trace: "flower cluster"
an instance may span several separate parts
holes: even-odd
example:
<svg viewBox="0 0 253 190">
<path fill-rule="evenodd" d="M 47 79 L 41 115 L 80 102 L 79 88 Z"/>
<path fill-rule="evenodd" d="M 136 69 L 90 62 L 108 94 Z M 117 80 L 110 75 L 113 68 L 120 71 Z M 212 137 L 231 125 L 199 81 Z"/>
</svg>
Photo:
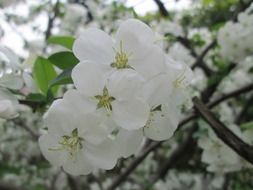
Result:
<svg viewBox="0 0 253 190">
<path fill-rule="evenodd" d="M 218 37 L 218 42 L 221 48 L 221 55 L 225 58 L 231 61 L 240 61 L 246 57 L 246 56 L 251 55 L 253 54 L 253 39 L 252 35 L 253 31 L 253 13 L 252 15 L 250 9 L 249 9 L 244 12 L 239 14 L 238 17 L 238 22 L 236 23 L 231 21 L 226 23 L 224 27 L 219 30 Z"/>
<path fill-rule="evenodd" d="M 155 34 L 147 25 L 138 20 L 130 19 L 122 22 L 113 39 L 103 31 L 93 28 L 85 30 L 76 40 L 73 46 L 73 52 L 80 61 L 73 69 L 72 78 L 76 88 L 66 92 L 63 98 L 55 101 L 49 109 L 45 117 L 48 133 L 39 138 L 39 142 L 43 154 L 53 165 L 62 166 L 68 173 L 76 175 L 87 174 L 98 168 L 107 169 L 113 168 L 120 157 L 127 157 L 137 152 L 145 138 L 159 141 L 169 139 L 176 129 L 179 122 L 180 110 L 188 97 L 186 89 L 192 79 L 192 73 L 189 67 L 182 63 L 175 62 L 169 58 L 155 42 Z"/>
</svg>

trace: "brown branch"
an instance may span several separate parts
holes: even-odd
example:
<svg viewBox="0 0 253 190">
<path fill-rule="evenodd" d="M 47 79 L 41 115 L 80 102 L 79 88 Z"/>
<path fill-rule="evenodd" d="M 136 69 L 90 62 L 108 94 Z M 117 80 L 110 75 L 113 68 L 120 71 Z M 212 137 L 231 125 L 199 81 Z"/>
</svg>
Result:
<svg viewBox="0 0 253 190">
<path fill-rule="evenodd" d="M 212 75 L 213 73 L 213 71 L 205 64 L 203 59 L 210 49 L 211 49 L 216 45 L 216 41 L 214 41 L 206 47 L 200 55 L 198 55 L 192 46 L 192 44 L 190 40 L 186 38 L 180 36 L 176 38 L 183 46 L 189 50 L 191 55 L 195 58 L 196 58 L 196 60 L 192 67 L 192 69 L 197 68 L 195 67 L 200 67 L 208 77 Z"/>
<path fill-rule="evenodd" d="M 215 39 L 214 41 L 211 42 L 202 52 L 198 57 L 197 59 L 191 68 L 194 69 L 197 67 L 198 67 L 202 68 L 207 75 L 207 76 L 211 76 L 209 75 L 213 74 L 213 72 L 209 67 L 208 68 L 206 64 L 204 64 L 203 60 L 206 55 L 209 51 L 210 50 L 214 47 L 215 47 L 217 43 Z"/>
<path fill-rule="evenodd" d="M 239 155 L 246 160 L 252 164 L 253 164 L 253 146 L 250 146 L 237 136 L 220 121 L 215 116 L 208 108 L 199 98 L 195 97 L 194 96 L 193 101 L 194 105 L 196 109 L 200 114 L 210 125 L 218 137 Z"/>
<path fill-rule="evenodd" d="M 161 146 L 164 141 L 159 141 L 161 142 L 157 142 L 151 143 L 151 145 L 145 149 L 142 153 L 133 160 L 126 169 L 126 170 L 121 173 L 112 183 L 107 189 L 108 190 L 113 190 L 117 188 L 135 169 L 149 154 L 151 152 L 155 150 Z M 253 84 L 251 84 L 244 87 L 231 92 L 220 97 L 209 103 L 207 107 L 212 108 L 224 101 L 233 97 L 235 97 L 247 92 L 253 90 Z M 197 118 L 198 118 L 198 113 L 194 112 L 193 113 L 189 115 L 179 123 L 178 130 L 184 125 Z M 169 165 L 169 163 L 166 164 Z"/>
<path fill-rule="evenodd" d="M 222 97 L 217 98 L 211 102 L 207 104 L 209 108 L 211 108 L 217 105 L 225 100 L 230 99 L 230 98 L 238 96 L 238 95 L 246 93 L 253 90 L 253 83 L 250 84 L 238 89 L 226 94 L 221 96 Z"/>
<path fill-rule="evenodd" d="M 12 120 L 14 121 L 13 122 L 20 127 L 27 131 L 31 136 L 33 140 L 37 141 L 39 137 L 39 134 L 38 134 L 24 123 L 20 118 L 16 118 Z"/>
<path fill-rule="evenodd" d="M 15 187 L 5 183 L 1 182 L 0 183 L 0 190 L 26 190 L 24 188 L 20 187 Z"/>
<path fill-rule="evenodd" d="M 169 13 L 162 2 L 159 0 L 154 0 L 154 1 L 157 5 L 159 9 L 160 14 L 165 17 L 169 17 Z"/>
<path fill-rule="evenodd" d="M 48 23 L 47 28 L 45 32 L 45 39 L 47 40 L 51 35 L 52 30 L 54 23 L 54 22 L 57 17 L 59 13 L 59 9 L 60 1 L 58 0 L 57 1 L 53 8 L 53 12 L 51 16 L 50 14 L 48 18 Z"/>
<path fill-rule="evenodd" d="M 125 170 L 117 177 L 107 189 L 108 190 L 113 190 L 117 188 L 134 170 L 146 157 L 147 155 L 162 144 L 162 141 L 158 142 L 153 143 L 140 154 L 137 156 L 135 158 Z"/>
<path fill-rule="evenodd" d="M 242 123 L 247 116 L 248 111 L 251 107 L 253 104 L 253 95 L 251 96 L 250 96 L 248 100 L 245 102 L 244 106 L 241 111 L 237 117 L 235 121 L 236 125 L 237 123 L 238 125 Z"/>
<path fill-rule="evenodd" d="M 201 94 L 201 98 L 205 104 L 206 103 L 209 102 L 210 97 L 212 97 L 212 96 L 217 89 L 217 88 L 222 80 L 234 69 L 236 65 L 235 63 L 231 63 L 226 70 L 221 72 L 215 73 L 214 78 L 215 76 L 215 82 L 214 82 L 207 87 Z"/>
<path fill-rule="evenodd" d="M 173 151 L 168 159 L 163 163 L 158 172 L 151 180 L 151 185 L 155 183 L 160 179 L 165 177 L 169 169 L 171 169 L 176 163 L 182 159 L 183 155 L 190 151 L 186 151 L 191 148 L 188 146 L 190 146 L 194 145 L 194 141 L 192 137 L 195 131 L 196 132 L 198 128 L 198 125 L 195 125 L 188 130 L 186 136 L 184 139 L 180 144 L 178 148 Z"/>
</svg>

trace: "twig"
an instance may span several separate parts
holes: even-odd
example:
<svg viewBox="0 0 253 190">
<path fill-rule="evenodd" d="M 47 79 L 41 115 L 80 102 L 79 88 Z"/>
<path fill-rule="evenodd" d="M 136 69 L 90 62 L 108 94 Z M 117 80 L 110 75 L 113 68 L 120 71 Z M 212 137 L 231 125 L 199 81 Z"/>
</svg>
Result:
<svg viewBox="0 0 253 190">
<path fill-rule="evenodd" d="M 197 67 L 198 67 L 202 68 L 205 73 L 207 76 L 211 76 L 213 73 L 213 71 L 205 64 L 204 64 L 203 60 L 206 55 L 209 51 L 210 50 L 217 44 L 216 40 L 215 40 L 211 42 L 203 51 L 198 57 L 197 59 L 191 68 L 194 69 Z"/>
<path fill-rule="evenodd" d="M 253 95 L 251 96 L 250 97 L 247 101 L 246 101 L 244 106 L 241 111 L 237 117 L 235 121 L 236 124 L 240 124 L 244 119 L 245 118 L 246 118 L 248 110 L 250 109 L 253 104 Z"/>
<path fill-rule="evenodd" d="M 46 41 L 51 35 L 51 32 L 54 24 L 54 20 L 55 20 L 59 13 L 59 9 L 60 1 L 58 0 L 57 1 L 53 8 L 53 14 L 51 15 L 49 15 L 48 19 L 48 23 L 47 28 L 45 32 L 45 37 Z"/>
<path fill-rule="evenodd" d="M 20 187 L 15 187 L 4 183 L 0 182 L 0 189 L 3 190 L 26 190 L 24 188 Z"/>
<path fill-rule="evenodd" d="M 145 159 L 147 155 L 162 144 L 162 140 L 161 142 L 157 142 L 153 143 L 147 148 L 139 155 L 135 157 L 135 158 L 126 169 L 126 170 L 121 173 L 122 174 L 117 177 L 107 189 L 108 190 L 113 190 L 117 188 L 125 179 L 128 175 L 132 173 L 137 166 Z"/>
<path fill-rule="evenodd" d="M 165 17 L 169 17 L 169 13 L 162 2 L 159 0 L 154 0 L 154 1 L 157 5 L 159 9 L 160 14 Z"/>
<path fill-rule="evenodd" d="M 29 127 L 19 118 L 15 118 L 14 120 L 13 118 L 13 122 L 20 127 L 27 131 L 31 136 L 33 140 L 37 141 L 39 137 L 39 134 L 38 134 Z"/>
<path fill-rule="evenodd" d="M 234 69 L 236 65 L 235 63 L 231 63 L 228 68 L 224 71 L 215 74 L 216 80 L 215 82 L 214 82 L 210 85 L 201 93 L 201 97 L 204 103 L 207 103 L 212 96 L 223 79 Z"/>
<path fill-rule="evenodd" d="M 181 142 L 178 148 L 172 152 L 169 158 L 165 161 L 160 168 L 160 169 L 156 175 L 151 179 L 151 183 L 149 184 L 153 184 L 156 183 L 159 179 L 165 177 L 169 169 L 173 167 L 183 156 L 181 156 L 189 151 L 186 150 L 190 148 L 188 147 L 195 143 L 194 142 L 192 136 L 197 129 L 198 129 L 198 125 L 194 125 L 194 126 L 190 128 L 185 138 L 184 138 L 183 142 Z"/>
<path fill-rule="evenodd" d="M 200 114 L 210 125 L 218 137 L 226 144 L 231 148 L 239 155 L 252 164 L 253 164 L 253 146 L 250 146 L 237 136 L 220 121 L 214 116 L 214 115 L 208 108 L 199 98 L 195 97 L 193 99 L 194 106 Z"/>
</svg>

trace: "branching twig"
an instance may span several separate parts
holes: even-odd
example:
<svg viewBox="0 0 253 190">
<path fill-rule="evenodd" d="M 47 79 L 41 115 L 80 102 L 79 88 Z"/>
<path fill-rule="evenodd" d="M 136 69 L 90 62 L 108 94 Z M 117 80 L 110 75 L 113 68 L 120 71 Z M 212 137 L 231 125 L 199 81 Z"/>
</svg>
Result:
<svg viewBox="0 0 253 190">
<path fill-rule="evenodd" d="M 194 105 L 197 110 L 200 114 L 210 125 L 218 137 L 226 144 L 231 148 L 239 155 L 249 162 L 253 164 L 253 146 L 250 146 L 237 136 L 220 121 L 214 116 L 214 115 L 202 101 L 196 97 L 194 97 L 193 100 Z"/>
<path fill-rule="evenodd" d="M 193 143 L 194 145 L 193 141 L 192 136 L 199 126 L 195 125 L 193 127 L 189 129 L 186 136 L 183 141 L 184 142 L 181 142 L 178 148 L 173 151 L 168 159 L 164 162 L 160 168 L 160 169 L 156 175 L 151 179 L 151 183 L 149 184 L 153 184 L 156 183 L 159 179 L 164 177 L 167 173 L 169 169 L 173 167 L 183 156 L 182 155 L 186 153 L 187 153 L 187 148 L 188 150 Z"/>
<path fill-rule="evenodd" d="M 169 17 L 169 13 L 162 2 L 159 0 L 154 0 L 154 1 L 157 5 L 159 9 L 160 14 L 165 17 Z"/>
<path fill-rule="evenodd" d="M 244 106 L 241 111 L 237 117 L 235 121 L 236 124 L 240 124 L 244 119 L 245 118 L 246 118 L 248 110 L 250 109 L 253 104 L 253 94 L 246 102 L 244 105 Z"/>
<path fill-rule="evenodd" d="M 159 147 L 162 142 L 162 141 L 158 142 L 153 143 L 142 152 L 142 153 L 135 157 L 135 158 L 126 169 L 117 177 L 107 189 L 108 190 L 113 190 L 117 188 L 127 177 L 128 175 L 132 173 L 139 164 L 145 159 L 148 154 L 158 147 Z"/>
<path fill-rule="evenodd" d="M 4 183 L 0 182 L 0 189 L 3 190 L 26 190 L 24 188 L 20 187 L 15 187 Z"/>
<path fill-rule="evenodd" d="M 51 35 L 51 33 L 54 23 L 54 22 L 59 13 L 59 9 L 60 1 L 58 0 L 57 1 L 53 8 L 53 12 L 51 16 L 50 14 L 48 18 L 48 23 L 47 28 L 45 32 L 45 37 L 46 41 Z"/>
<path fill-rule="evenodd" d="M 206 66 L 208 65 L 204 64 L 203 60 L 206 55 L 209 51 L 210 50 L 217 44 L 216 40 L 215 40 L 211 42 L 203 51 L 198 57 L 195 62 L 191 68 L 194 69 L 197 67 L 198 67 L 202 68 L 205 73 L 207 76 L 211 76 L 212 73 L 213 75 L 213 71 L 208 67 Z"/>
</svg>

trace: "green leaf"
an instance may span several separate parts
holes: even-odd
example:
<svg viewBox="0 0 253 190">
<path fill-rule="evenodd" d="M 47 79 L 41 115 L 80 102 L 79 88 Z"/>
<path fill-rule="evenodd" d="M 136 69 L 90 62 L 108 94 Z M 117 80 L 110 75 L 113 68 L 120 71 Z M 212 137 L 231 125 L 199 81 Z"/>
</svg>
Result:
<svg viewBox="0 0 253 190">
<path fill-rule="evenodd" d="M 35 80 L 37 84 L 37 85 L 43 94 L 45 95 L 48 93 L 49 85 L 50 81 L 54 79 L 57 75 L 56 71 L 54 69 L 52 64 L 49 60 L 42 57 L 38 57 L 35 62 L 33 69 L 33 75 Z M 56 93 L 56 89 L 54 89 L 54 93 Z"/>
<path fill-rule="evenodd" d="M 29 94 L 26 98 L 26 100 L 34 102 L 45 102 L 46 101 L 46 97 L 42 94 L 36 93 L 33 93 Z"/>
<path fill-rule="evenodd" d="M 50 88 L 54 86 L 62 85 L 67 84 L 72 84 L 73 82 L 71 76 L 72 68 L 70 68 L 65 70 L 50 82 Z"/>
<path fill-rule="evenodd" d="M 70 36 L 51 36 L 50 38 L 49 36 L 48 43 L 53 44 L 60 45 L 69 49 L 72 50 L 72 48 L 75 38 Z"/>
<path fill-rule="evenodd" d="M 253 121 L 249 121 L 251 122 L 244 123 L 240 126 L 241 128 L 246 129 L 253 129 Z"/>
<path fill-rule="evenodd" d="M 50 62 L 59 68 L 63 70 L 70 68 L 71 68 L 76 65 L 79 61 L 74 55 L 73 53 L 68 51 L 63 51 L 65 52 L 59 52 L 51 55 L 48 59 Z"/>
</svg>

